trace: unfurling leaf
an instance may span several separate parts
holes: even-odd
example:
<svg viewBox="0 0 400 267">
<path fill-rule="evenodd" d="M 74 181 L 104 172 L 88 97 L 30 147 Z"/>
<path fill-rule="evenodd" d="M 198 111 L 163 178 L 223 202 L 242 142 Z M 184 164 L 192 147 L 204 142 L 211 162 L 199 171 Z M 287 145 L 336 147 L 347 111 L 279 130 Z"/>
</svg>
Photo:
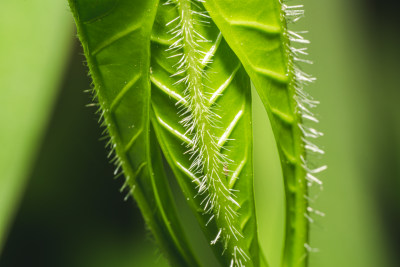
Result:
<svg viewBox="0 0 400 267">
<path fill-rule="evenodd" d="M 308 43 L 299 33 L 288 30 L 287 23 L 296 21 L 304 14 L 300 6 L 288 6 L 277 0 L 147 0 L 107 0 L 94 2 L 89 0 L 70 0 L 71 5 L 95 87 L 94 91 L 99 103 L 99 110 L 110 139 L 109 143 L 115 154 L 116 176 L 120 170 L 125 174 L 125 185 L 133 195 L 154 235 L 174 266 L 201 266 L 183 233 L 163 165 L 164 157 L 216 256 L 222 266 L 268 266 L 259 246 L 254 198 L 253 179 L 251 81 L 255 86 L 269 116 L 275 136 L 283 170 L 286 196 L 286 228 L 282 266 L 303 266 L 307 264 L 309 225 L 308 186 L 321 181 L 313 175 L 326 167 L 310 169 L 305 152 L 324 153 L 307 139 L 322 135 L 302 120 L 317 121 L 310 110 L 316 103 L 303 90 L 303 86 L 315 79 L 301 71 L 296 62 L 309 62 L 299 57 L 306 54 L 305 48 L 291 45 Z"/>
</svg>

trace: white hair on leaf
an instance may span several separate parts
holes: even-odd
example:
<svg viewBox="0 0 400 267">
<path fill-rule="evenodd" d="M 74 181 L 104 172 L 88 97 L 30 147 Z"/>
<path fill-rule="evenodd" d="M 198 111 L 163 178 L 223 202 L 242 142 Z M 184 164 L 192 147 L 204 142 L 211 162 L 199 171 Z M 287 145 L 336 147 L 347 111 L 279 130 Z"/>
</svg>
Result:
<svg viewBox="0 0 400 267">
<path fill-rule="evenodd" d="M 213 133 L 220 127 L 220 116 L 214 112 L 213 95 L 205 91 L 208 87 L 203 83 L 203 79 L 209 79 L 204 67 L 213 63 L 212 57 L 216 49 L 215 45 L 205 50 L 205 44 L 217 42 L 223 37 L 220 33 L 215 40 L 208 40 L 196 27 L 210 25 L 210 16 L 202 7 L 203 0 L 168 0 L 165 4 L 175 6 L 178 10 L 178 16 L 165 25 L 170 28 L 168 32 L 171 36 L 171 45 L 165 50 L 171 54 L 167 58 L 176 58 L 176 62 L 173 66 L 176 71 L 170 78 L 178 78 L 174 85 L 183 84 L 185 88 L 183 94 L 184 100 L 179 100 L 186 105 L 180 105 L 179 115 L 181 118 L 179 122 L 185 129 L 184 135 L 190 139 L 191 143 L 186 145 L 187 151 L 190 161 L 190 166 L 186 172 L 196 175 L 198 182 L 196 186 L 198 196 L 202 198 L 200 202 L 204 215 L 209 216 L 206 227 L 211 221 L 215 221 L 218 228 L 215 238 L 210 241 L 211 246 L 222 241 L 224 251 L 229 250 L 232 255 L 230 262 L 232 267 L 242 267 L 249 258 L 244 249 L 240 246 L 238 241 L 244 238 L 236 223 L 239 214 L 234 210 L 241 207 L 235 199 L 233 191 L 229 189 L 223 170 L 232 160 L 222 153 L 221 148 L 229 136 L 218 137 Z M 217 94 L 222 94 L 222 89 Z"/>
<path fill-rule="evenodd" d="M 306 46 L 310 41 L 303 36 L 307 31 L 293 31 L 286 29 L 284 34 L 289 41 L 285 50 L 289 56 L 289 70 L 293 75 L 291 84 L 295 90 L 294 99 L 297 105 L 296 109 L 302 120 L 297 124 L 302 135 L 301 139 L 303 143 L 304 155 L 299 156 L 306 174 L 304 178 L 308 181 L 308 187 L 316 183 L 322 191 L 323 182 L 316 175 L 327 169 L 326 165 L 314 168 L 309 166 L 309 162 L 305 159 L 309 153 L 322 155 L 326 153 L 309 139 L 316 139 L 324 135 L 323 133 L 308 125 L 310 123 L 318 123 L 319 121 L 311 110 L 319 104 L 319 101 L 314 100 L 304 89 L 307 85 L 314 82 L 316 78 L 308 74 L 301 69 L 299 65 L 303 63 L 312 64 L 313 62 L 305 58 L 308 54 Z M 303 5 L 289 5 L 280 0 L 282 7 L 283 19 L 287 24 L 296 22 L 304 16 L 304 12 Z M 324 217 L 324 213 L 309 206 L 303 216 L 311 223 L 315 222 L 311 215 L 314 214 Z M 316 249 L 310 247 L 306 242 L 304 246 L 307 252 L 304 256 L 304 259 L 310 251 L 315 253 Z M 303 196 L 309 202 L 314 202 L 318 195 L 313 198 L 308 195 Z M 308 122 L 306 126 L 306 121 Z"/>
</svg>

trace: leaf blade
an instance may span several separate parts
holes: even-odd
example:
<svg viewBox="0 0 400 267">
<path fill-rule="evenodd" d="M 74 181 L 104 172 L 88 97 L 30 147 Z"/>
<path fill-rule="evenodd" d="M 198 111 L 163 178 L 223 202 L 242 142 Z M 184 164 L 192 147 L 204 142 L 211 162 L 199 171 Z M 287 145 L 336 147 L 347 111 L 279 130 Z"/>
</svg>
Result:
<svg viewBox="0 0 400 267">
<path fill-rule="evenodd" d="M 96 95 L 99 101 L 101 115 L 104 119 L 104 124 L 111 138 L 109 143 L 116 152 L 116 156 L 113 161 L 117 169 L 122 168 L 126 176 L 125 186 L 131 187 L 129 193 L 133 195 L 141 210 L 146 222 L 150 227 L 154 235 L 174 266 L 196 266 L 197 261 L 191 252 L 176 215 L 173 201 L 161 162 L 161 155 L 150 129 L 149 114 L 150 89 L 149 76 L 150 34 L 158 1 L 106 1 L 94 3 L 86 0 L 70 0 L 70 5 L 77 23 L 79 36 L 81 40 L 95 86 Z"/>
<path fill-rule="evenodd" d="M 308 241 L 309 223 L 306 217 L 308 202 L 306 198 L 308 190 L 307 185 L 306 173 L 302 165 L 302 158 L 305 154 L 303 135 L 298 125 L 302 123 L 302 119 L 296 110 L 297 106 L 295 87 L 293 83 L 294 73 L 290 59 L 290 55 L 286 50 L 289 44 L 286 26 L 280 1 L 253 1 L 249 2 L 225 0 L 224 1 L 206 0 L 205 6 L 232 48 L 240 59 L 253 82 L 270 118 L 277 145 L 284 177 L 286 200 L 286 220 L 285 239 L 283 257 L 283 266 L 307 266 L 307 247 Z M 232 21 L 232 17 L 240 17 L 240 22 Z"/>
<path fill-rule="evenodd" d="M 198 34 L 211 41 L 199 45 L 198 50 L 203 49 L 204 53 L 200 52 L 204 57 L 197 60 L 190 59 L 191 47 L 196 46 L 189 43 L 191 36 L 183 37 L 187 49 L 181 52 L 176 49 L 176 54 L 168 53 L 174 45 L 174 41 L 168 33 L 171 29 L 165 26 L 173 24 L 179 20 L 176 9 L 161 4 L 152 35 L 152 55 L 151 78 L 153 83 L 152 106 L 152 123 L 166 158 L 172 169 L 183 192 L 210 242 L 215 243 L 213 247 L 216 255 L 225 266 L 231 264 L 234 245 L 228 248 L 226 253 L 221 257 L 224 245 L 216 241 L 224 235 L 221 229 L 223 223 L 215 222 L 216 212 L 210 213 L 210 216 L 204 216 L 204 203 L 208 201 L 198 191 L 202 184 L 201 173 L 193 170 L 191 166 L 193 162 L 187 152 L 194 143 L 196 134 L 192 134 L 181 122 L 187 119 L 179 114 L 191 114 L 186 110 L 190 105 L 196 96 L 190 96 L 183 83 L 176 82 L 186 78 L 191 79 L 198 74 L 191 72 L 190 67 L 183 71 L 176 69 L 177 63 L 186 61 L 193 62 L 204 75 L 203 84 L 199 86 L 206 97 L 196 101 L 211 106 L 211 110 L 222 118 L 219 127 L 206 126 L 218 139 L 216 145 L 223 147 L 222 151 L 226 157 L 232 159 L 233 163 L 226 170 L 226 186 L 231 185 L 233 190 L 241 189 L 237 201 L 241 206 L 239 210 L 238 229 L 244 233 L 243 247 L 250 256 L 251 260 L 246 262 L 249 266 L 258 266 L 259 256 L 252 184 L 252 158 L 250 82 L 240 63 L 224 41 L 214 25 L 204 29 L 196 23 L 192 23 Z M 185 1 L 179 1 L 177 9 L 184 14 L 186 8 L 192 8 L 197 12 L 203 14 L 201 8 L 189 7 Z M 221 171 L 226 167 L 220 165 Z M 210 112 L 207 106 L 205 113 Z M 241 174 L 242 179 L 236 179 Z M 201 132 L 195 125 L 196 131 Z M 178 108 L 179 103 L 183 109 Z M 224 225 L 229 228 L 229 223 Z M 229 242 L 235 244 L 234 240 Z"/>
</svg>

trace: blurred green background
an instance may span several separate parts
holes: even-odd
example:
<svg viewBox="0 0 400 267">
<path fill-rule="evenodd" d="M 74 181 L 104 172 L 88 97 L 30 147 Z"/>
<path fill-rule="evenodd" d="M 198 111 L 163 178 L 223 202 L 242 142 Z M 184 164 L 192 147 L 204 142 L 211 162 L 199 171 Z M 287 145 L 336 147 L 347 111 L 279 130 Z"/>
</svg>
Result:
<svg viewBox="0 0 400 267">
<path fill-rule="evenodd" d="M 0 179 L 0 230 L 8 228 L 8 236 L 0 236 L 0 248 L 3 242 L 0 266 L 94 266 L 98 267 L 119 266 L 167 266 L 165 260 L 155 247 L 151 236 L 145 227 L 137 206 L 131 199 L 125 203 L 119 189 L 123 180 L 113 180 L 113 168 L 108 162 L 103 141 L 99 141 L 101 134 L 94 108 L 85 107 L 91 102 L 91 96 L 83 91 L 91 87 L 81 48 L 75 37 L 72 19 L 65 0 L 8 1 L 0 1 L 0 171 L 5 174 Z M 313 189 L 314 195 L 320 195 L 312 206 L 325 213 L 324 217 L 313 216 L 315 221 L 312 225 L 311 246 L 318 249 L 310 253 L 311 267 L 400 266 L 400 125 L 400 93 L 398 86 L 400 25 L 394 0 L 387 1 L 383 4 L 377 0 L 329 0 L 319 1 L 303 0 L 307 16 L 294 28 L 309 30 L 306 36 L 312 41 L 308 51 L 315 64 L 304 68 L 319 79 L 308 90 L 321 104 L 316 111 L 321 122 L 318 127 L 326 134 L 317 143 L 326 150 L 326 155 L 315 161 L 329 166 L 327 171 L 321 175 L 324 185 L 322 192 Z M 273 267 L 279 266 L 283 227 L 283 191 L 279 164 L 273 139 L 264 111 L 258 99 L 254 95 L 254 120 L 256 191 L 261 243 Z M 14 215 L 13 221 L 6 220 Z"/>
</svg>

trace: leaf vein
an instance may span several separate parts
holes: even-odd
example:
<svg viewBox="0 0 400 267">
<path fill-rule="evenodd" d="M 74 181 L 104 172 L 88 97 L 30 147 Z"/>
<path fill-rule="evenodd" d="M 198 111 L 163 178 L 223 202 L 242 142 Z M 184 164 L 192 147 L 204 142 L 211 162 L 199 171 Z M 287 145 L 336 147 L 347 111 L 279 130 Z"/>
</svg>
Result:
<svg viewBox="0 0 400 267">
<path fill-rule="evenodd" d="M 133 86 L 138 80 L 139 79 L 141 75 L 138 73 L 123 87 L 117 95 L 112 102 L 110 106 L 110 112 L 116 111 L 115 110 L 121 101 L 124 96 Z"/>
<path fill-rule="evenodd" d="M 124 37 L 135 32 L 136 31 L 141 29 L 141 25 L 135 24 L 129 27 L 118 32 L 112 36 L 108 38 L 98 45 L 91 53 L 92 56 L 94 56 L 104 49 L 111 45 L 115 42 Z"/>
</svg>

